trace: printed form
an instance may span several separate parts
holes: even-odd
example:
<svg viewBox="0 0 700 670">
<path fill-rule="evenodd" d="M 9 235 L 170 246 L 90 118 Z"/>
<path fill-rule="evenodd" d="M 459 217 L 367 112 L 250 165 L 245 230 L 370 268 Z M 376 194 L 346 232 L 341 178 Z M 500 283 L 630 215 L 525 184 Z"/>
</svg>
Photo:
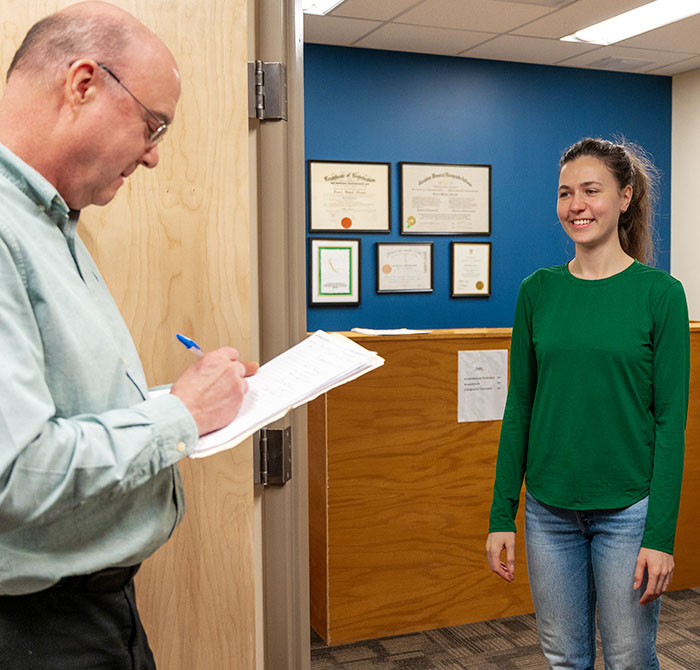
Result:
<svg viewBox="0 0 700 670">
<path fill-rule="evenodd" d="M 504 412 L 508 385 L 508 350 L 472 350 L 458 352 L 458 422 L 486 421 L 501 420 Z"/>
<path fill-rule="evenodd" d="M 308 402 L 335 387 L 348 382 L 382 365 L 384 359 L 340 334 L 317 331 L 304 340 L 260 367 L 256 374 L 248 378 L 249 388 L 237 416 L 228 426 L 201 437 L 190 458 L 201 458 L 235 446 L 261 428 L 286 415 L 290 410 Z"/>
</svg>

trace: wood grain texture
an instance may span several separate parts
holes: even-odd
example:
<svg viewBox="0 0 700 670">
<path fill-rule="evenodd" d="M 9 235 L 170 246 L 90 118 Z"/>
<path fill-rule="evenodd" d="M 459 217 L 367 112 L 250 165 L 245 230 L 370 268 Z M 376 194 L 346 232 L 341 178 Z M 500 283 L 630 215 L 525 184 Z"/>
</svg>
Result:
<svg viewBox="0 0 700 670">
<path fill-rule="evenodd" d="M 134 337 L 151 385 L 171 382 L 191 360 L 174 336 L 177 331 L 189 334 L 206 350 L 231 343 L 248 356 L 251 347 L 250 286 L 250 250 L 246 50 L 247 9 L 245 0 L 178 0 L 124 0 L 115 3 L 132 12 L 159 35 L 174 53 L 182 77 L 182 93 L 174 122 L 159 147 L 160 163 L 155 170 L 138 169 L 107 208 L 88 208 L 82 215 L 81 234 L 90 247 Z"/>
<path fill-rule="evenodd" d="M 130 11 L 161 37 L 176 56 L 182 79 L 182 95 L 173 125 L 159 147 L 160 163 L 155 170 L 137 169 L 107 208 L 88 207 L 81 215 L 80 233 L 93 254 L 133 335 L 151 385 L 171 382 L 193 360 L 175 339 L 176 331 L 191 335 L 205 350 L 232 343 L 247 357 L 251 346 L 251 305 L 247 93 L 247 2 L 243 0 L 117 0 L 112 3 Z M 182 465 L 188 511 L 184 521 L 171 540 L 144 565 L 136 580 L 141 613 L 159 667 L 175 670 L 206 668 L 221 670 L 248 670 L 254 667 L 254 592 L 252 572 L 252 450 L 249 442 L 236 450 Z M 63 0 L 3 0 L 0 53 L 4 73 L 25 32 L 36 20 L 74 2 Z"/>
<path fill-rule="evenodd" d="M 691 322 L 690 330 L 691 358 L 689 407 L 686 431 L 686 445 L 683 484 L 680 509 L 675 542 L 675 567 L 672 588 L 677 589 L 696 587 L 700 584 L 700 412 L 700 324 Z"/>
<path fill-rule="evenodd" d="M 188 461 L 181 466 L 187 497 L 187 515 L 171 540 L 145 563 L 137 578 L 137 592 L 140 610 L 159 668 L 175 669 L 210 668 L 220 670 L 251 670 L 254 666 L 253 596 L 249 539 L 252 535 L 252 497 L 248 491 L 252 477 L 252 450 L 248 444 L 203 460 Z"/>
<path fill-rule="evenodd" d="M 327 395 L 322 395 L 307 405 L 307 413 L 309 441 L 309 460 L 308 464 L 309 478 L 309 564 L 310 607 L 311 625 L 316 631 L 325 635 L 328 627 L 328 600 L 327 513 L 327 492 L 326 405 Z M 312 436 L 315 441 L 311 443 Z"/>
<path fill-rule="evenodd" d="M 327 520 L 322 534 L 311 528 L 311 537 L 327 536 L 326 603 L 312 597 L 312 624 L 330 645 L 532 612 L 522 532 L 522 513 L 518 520 L 516 581 L 509 585 L 490 573 L 485 556 L 485 543 L 495 468 L 500 422 L 457 423 L 457 352 L 461 350 L 510 348 L 509 329 L 493 331 L 440 331 L 417 337 L 402 339 L 352 336 L 387 359 L 384 367 L 327 394 L 326 437 L 315 433 L 323 424 L 310 421 L 310 462 L 316 462 L 310 482 L 310 504 L 323 498 L 314 488 L 325 484 L 317 469 L 326 458 Z M 678 532 L 674 589 L 700 585 L 700 543 L 696 535 L 700 522 L 700 419 L 700 330 L 691 329 L 692 369 L 690 419 L 688 424 L 686 473 Z M 321 566 L 321 549 L 312 540 L 312 565 Z M 326 619 L 314 612 L 314 608 L 327 607 Z M 322 593 L 322 588 L 312 585 L 312 592 Z M 322 519 L 318 511 L 311 519 Z"/>
</svg>

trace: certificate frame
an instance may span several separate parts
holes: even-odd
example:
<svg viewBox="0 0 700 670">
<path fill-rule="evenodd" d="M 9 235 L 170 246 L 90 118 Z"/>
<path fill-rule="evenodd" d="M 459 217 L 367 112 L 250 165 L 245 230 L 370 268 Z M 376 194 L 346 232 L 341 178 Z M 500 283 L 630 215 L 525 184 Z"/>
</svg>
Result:
<svg viewBox="0 0 700 670">
<path fill-rule="evenodd" d="M 428 293 L 433 291 L 433 242 L 392 243 L 384 243 L 376 242 L 375 246 L 376 252 L 376 290 L 377 294 L 386 293 Z"/>
<path fill-rule="evenodd" d="M 492 166 L 488 164 L 461 164 L 400 162 L 400 235 L 491 235 L 491 178 Z"/>
<path fill-rule="evenodd" d="M 466 242 L 452 241 L 451 246 L 451 298 L 465 298 L 474 297 L 487 298 L 491 296 L 491 242 Z"/>
<path fill-rule="evenodd" d="M 360 239 L 337 238 L 324 239 L 314 238 L 309 240 L 309 306 L 317 306 L 360 305 L 360 257 L 361 243 Z"/>
<path fill-rule="evenodd" d="M 381 162 L 307 160 L 308 218 L 309 233 L 323 232 L 344 233 L 389 233 L 391 229 L 390 162 Z"/>
</svg>

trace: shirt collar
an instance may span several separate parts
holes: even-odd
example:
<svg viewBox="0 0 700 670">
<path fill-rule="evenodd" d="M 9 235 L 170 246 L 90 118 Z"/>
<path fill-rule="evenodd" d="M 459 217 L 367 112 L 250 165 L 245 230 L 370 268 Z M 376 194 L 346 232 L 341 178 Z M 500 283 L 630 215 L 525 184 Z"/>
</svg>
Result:
<svg viewBox="0 0 700 670">
<path fill-rule="evenodd" d="M 65 222 L 70 212 L 68 207 L 64 200 L 53 185 L 37 171 L 0 143 L 0 174 L 7 178 L 42 210 L 46 212 L 51 218 L 58 222 Z"/>
</svg>

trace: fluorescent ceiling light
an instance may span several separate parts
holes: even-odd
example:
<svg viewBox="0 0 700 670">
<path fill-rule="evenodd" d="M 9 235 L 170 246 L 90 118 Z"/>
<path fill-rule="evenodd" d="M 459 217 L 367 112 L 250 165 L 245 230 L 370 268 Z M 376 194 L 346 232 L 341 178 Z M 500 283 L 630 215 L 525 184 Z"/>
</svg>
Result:
<svg viewBox="0 0 700 670">
<path fill-rule="evenodd" d="M 649 3 L 599 23 L 578 31 L 571 35 L 562 38 L 560 40 L 603 45 L 609 45 L 691 16 L 700 13 L 700 0 L 656 0 Z"/>
<path fill-rule="evenodd" d="M 302 0 L 302 7 L 303 13 L 309 14 L 324 15 L 328 13 L 344 1 L 342 0 Z"/>
</svg>

